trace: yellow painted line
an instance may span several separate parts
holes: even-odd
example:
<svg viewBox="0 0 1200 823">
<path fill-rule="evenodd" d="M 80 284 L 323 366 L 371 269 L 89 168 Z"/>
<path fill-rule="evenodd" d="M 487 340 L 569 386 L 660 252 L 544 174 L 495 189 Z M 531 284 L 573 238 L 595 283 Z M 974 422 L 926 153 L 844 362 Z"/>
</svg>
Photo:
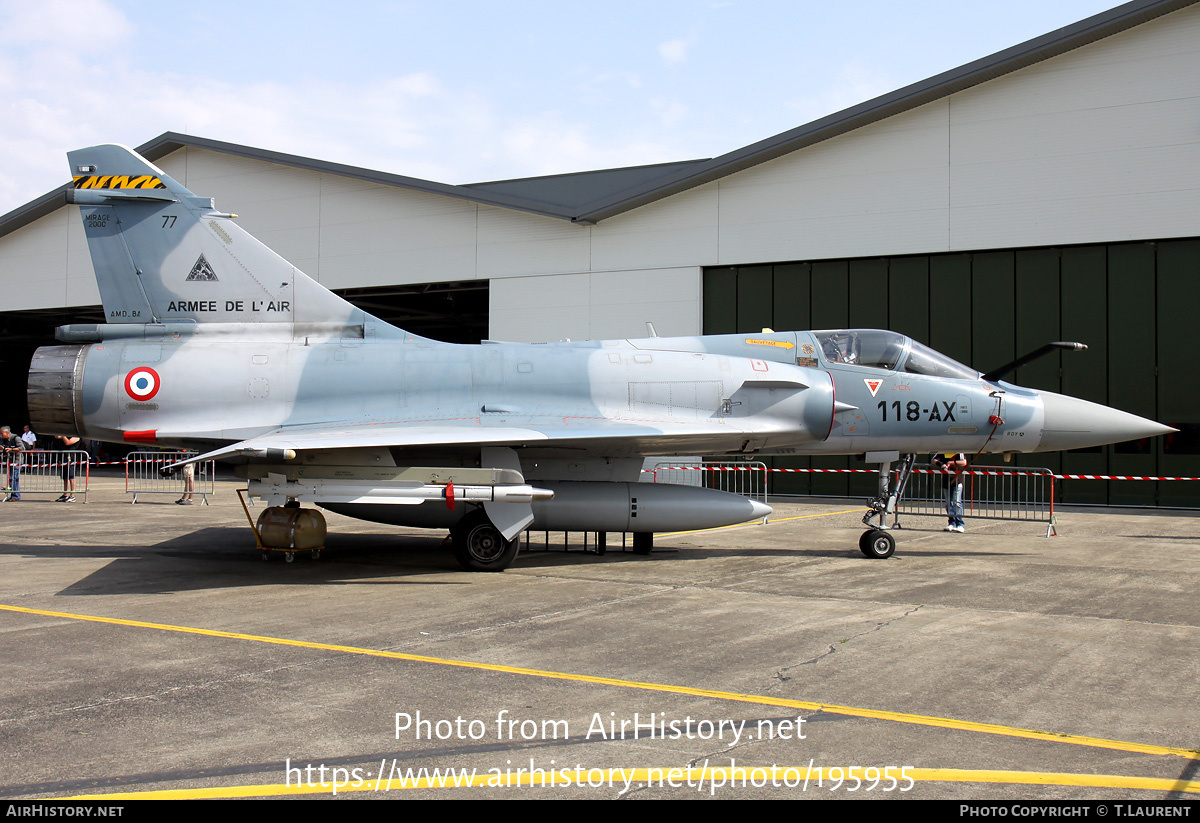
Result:
<svg viewBox="0 0 1200 823">
<path fill-rule="evenodd" d="M 805 519 L 829 516 L 843 514 L 858 513 L 862 511 L 861 507 L 855 509 L 813 514 L 771 519 L 767 522 L 770 524 L 789 521 L 799 519 Z"/>
<path fill-rule="evenodd" d="M 913 768 L 906 773 L 916 781 L 1023 784 L 1028 785 L 1054 785 L 1087 787 L 1139 789 L 1156 791 L 1200 793 L 1200 781 L 1190 781 L 1173 778 L 1155 778 L 1119 775 L 1106 775 L 1067 773 L 1047 773 L 1012 771 L 948 769 L 925 769 Z"/>
<path fill-rule="evenodd" d="M 783 707 L 995 735 L 1056 742 L 1139 753 L 1200 759 L 1199 750 L 1020 728 L 962 720 L 775 697 L 551 671 L 332 644 L 104 617 L 66 613 L 0 604 L 0 610 L 44 616 L 256 642 L 401 660 L 615 687 L 702 697 L 727 701 Z"/>
<path fill-rule="evenodd" d="M 698 534 L 736 528 L 750 527 L 764 524 L 753 522 L 747 522 L 733 525 L 704 529 L 663 533 L 656 533 L 657 537 L 677 536 L 691 534 Z M 854 509 L 806 515 L 769 519 L 766 525 L 800 519 L 806 519 L 861 512 L 861 508 Z"/>
<path fill-rule="evenodd" d="M 509 770 L 455 769 L 455 777 L 416 778 L 402 782 L 397 778 L 376 780 L 375 776 L 352 780 L 348 769 L 343 785 L 322 782 L 316 785 L 272 784 L 137 792 L 67 797 L 59 800 L 218 799 L 432 789 L 543 787 L 584 787 L 590 780 L 595 788 L 689 787 L 713 795 L 732 789 L 769 787 L 794 790 L 807 784 L 806 792 L 828 792 L 830 796 L 903 797 L 917 782 L 942 782 L 1041 785 L 1131 789 L 1168 792 L 1200 793 L 1200 781 L 1118 775 L 951 769 L 905 767 L 902 778 L 897 767 L 891 772 L 897 779 L 866 780 L 863 767 L 854 767 L 853 776 L 863 780 L 852 793 L 850 787 L 856 785 L 848 767 L 839 767 L 843 780 L 833 781 L 829 767 L 759 766 L 696 768 L 669 767 L 620 769 L 602 768 L 572 770 L 548 768 L 536 775 L 524 770 L 518 775 Z M 431 769 L 419 767 L 412 770 L 428 775 Z"/>
</svg>

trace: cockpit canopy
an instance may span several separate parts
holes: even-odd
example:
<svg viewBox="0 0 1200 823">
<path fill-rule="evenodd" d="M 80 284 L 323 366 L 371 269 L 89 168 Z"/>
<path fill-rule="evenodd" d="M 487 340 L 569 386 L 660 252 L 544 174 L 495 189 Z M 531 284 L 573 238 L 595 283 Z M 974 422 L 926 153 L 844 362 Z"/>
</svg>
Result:
<svg viewBox="0 0 1200 823">
<path fill-rule="evenodd" d="M 812 332 L 820 347 L 825 360 L 832 364 L 844 364 L 946 378 L 977 379 L 980 373 L 908 337 L 892 331 L 868 329 L 844 329 Z"/>
</svg>

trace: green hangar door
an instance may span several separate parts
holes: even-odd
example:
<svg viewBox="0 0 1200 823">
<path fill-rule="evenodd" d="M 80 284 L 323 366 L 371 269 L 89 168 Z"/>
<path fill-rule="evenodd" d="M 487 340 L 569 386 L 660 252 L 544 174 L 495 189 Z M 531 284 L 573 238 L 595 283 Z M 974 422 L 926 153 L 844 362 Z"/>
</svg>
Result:
<svg viewBox="0 0 1200 823">
<path fill-rule="evenodd" d="M 712 334 L 849 327 L 890 329 L 906 334 L 984 372 L 1054 339 L 1086 342 L 1088 351 L 1052 355 L 1021 368 L 1010 379 L 1016 384 L 1073 395 L 1154 419 L 1181 430 L 1170 436 L 1069 452 L 1014 456 L 1015 464 L 1046 467 L 1065 474 L 1160 476 L 1200 476 L 1200 381 L 1195 366 L 1200 349 L 1200 238 L 1145 242 L 861 259 L 829 260 L 706 268 L 703 283 L 703 333 Z M 1060 485 L 1065 502 L 1123 505 L 1200 507 L 1200 481 L 1113 481 L 1065 480 Z M 777 493 L 866 496 L 873 494 L 874 477 L 860 474 L 780 474 L 773 475 L 770 488 Z M 778 468 L 864 468 L 852 457 L 773 458 Z"/>
</svg>

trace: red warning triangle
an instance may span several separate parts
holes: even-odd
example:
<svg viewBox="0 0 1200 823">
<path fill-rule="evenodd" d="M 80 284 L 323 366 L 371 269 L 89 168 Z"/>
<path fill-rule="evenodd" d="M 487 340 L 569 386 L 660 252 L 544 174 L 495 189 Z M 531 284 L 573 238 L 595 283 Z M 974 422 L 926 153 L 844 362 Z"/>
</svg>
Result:
<svg viewBox="0 0 1200 823">
<path fill-rule="evenodd" d="M 882 384 L 882 379 L 864 378 L 864 382 L 870 391 L 873 398 L 874 397 Z"/>
</svg>

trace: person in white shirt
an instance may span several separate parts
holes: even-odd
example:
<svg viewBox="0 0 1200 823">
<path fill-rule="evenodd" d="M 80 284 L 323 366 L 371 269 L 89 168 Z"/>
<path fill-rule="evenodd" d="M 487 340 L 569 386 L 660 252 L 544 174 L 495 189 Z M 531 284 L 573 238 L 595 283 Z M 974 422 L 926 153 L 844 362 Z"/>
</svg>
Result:
<svg viewBox="0 0 1200 823">
<path fill-rule="evenodd" d="M 29 425 L 25 425 L 21 438 L 27 445 L 28 450 L 36 448 L 37 440 L 37 436 L 31 429 Z"/>
</svg>

